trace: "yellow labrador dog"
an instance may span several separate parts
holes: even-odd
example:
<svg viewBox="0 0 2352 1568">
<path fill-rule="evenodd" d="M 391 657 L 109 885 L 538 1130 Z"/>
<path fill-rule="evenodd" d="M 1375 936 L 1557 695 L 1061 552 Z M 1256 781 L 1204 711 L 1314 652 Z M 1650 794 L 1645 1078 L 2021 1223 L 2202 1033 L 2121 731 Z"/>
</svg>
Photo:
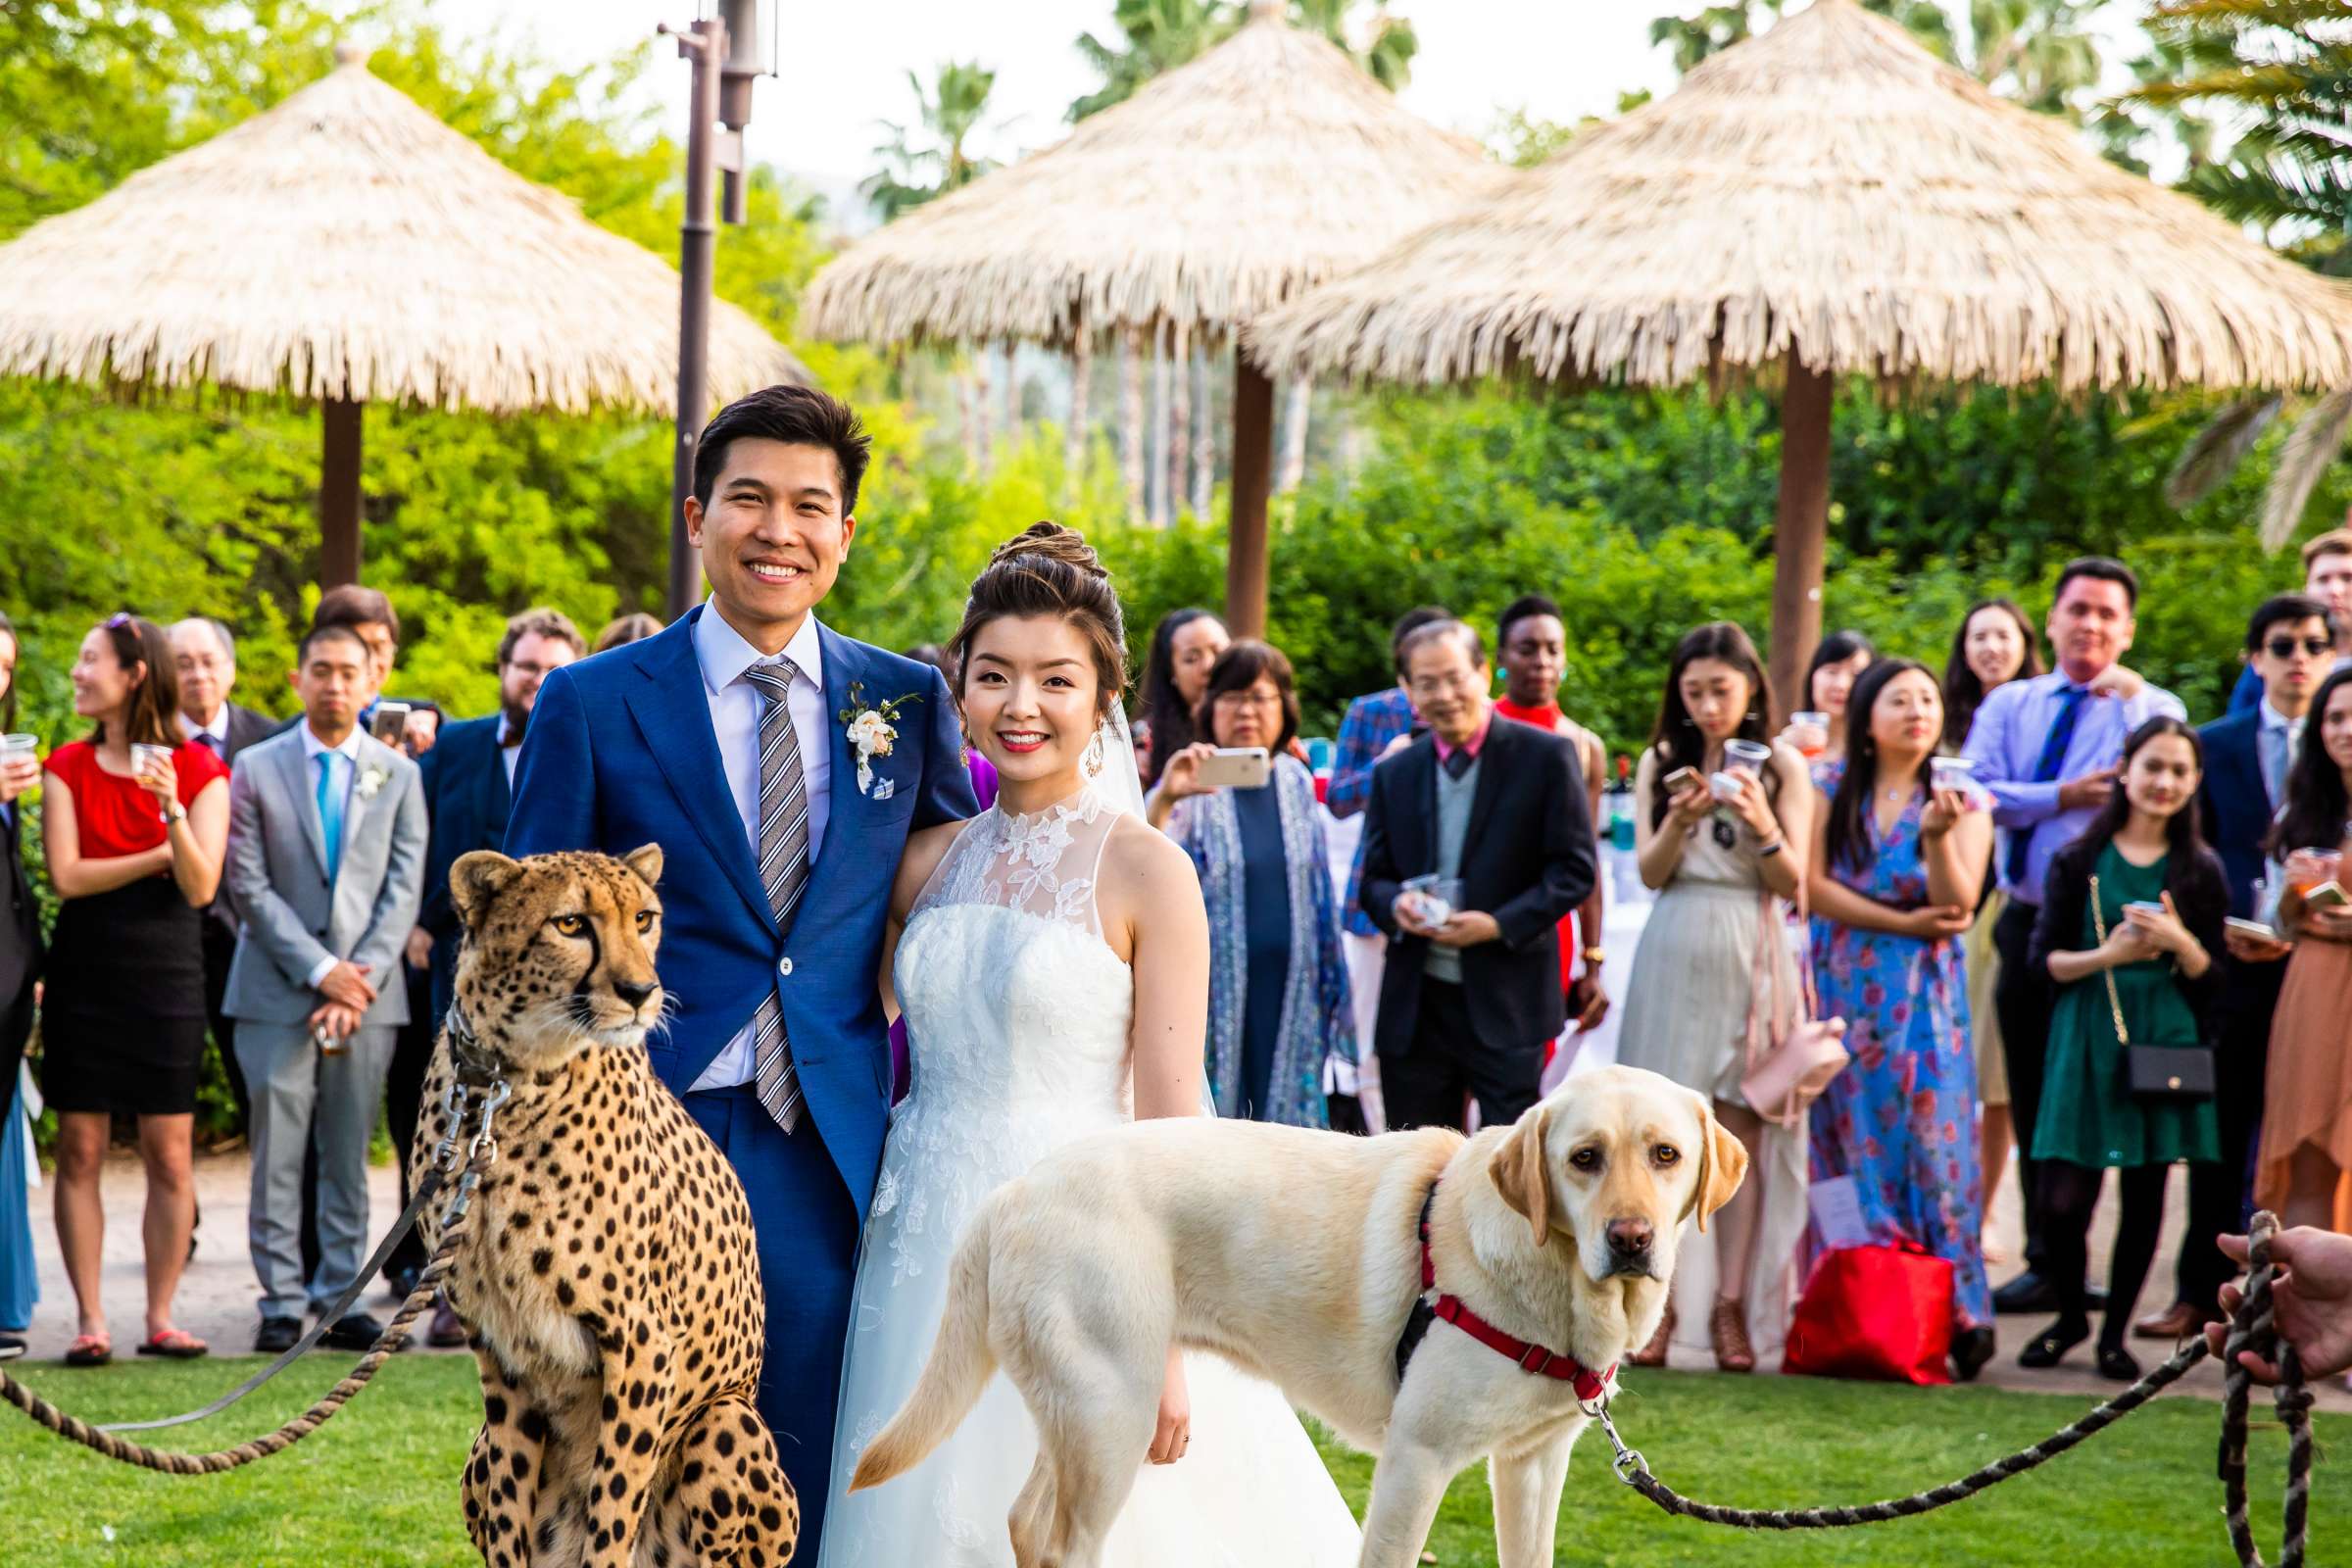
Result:
<svg viewBox="0 0 2352 1568">
<path fill-rule="evenodd" d="M 957 1427 L 1000 1366 L 1024 1397 L 1040 1434 L 1040 1454 L 1007 1521 L 1021 1568 L 1102 1568 L 1102 1544 L 1149 1450 L 1170 1341 L 1219 1354 L 1269 1381 L 1378 1460 L 1359 1560 L 1367 1568 L 1415 1565 L 1448 1480 L 1479 1456 L 1489 1456 L 1501 1568 L 1543 1568 L 1552 1562 L 1555 1520 L 1572 1444 L 1589 1420 L 1580 1403 L 1612 1384 L 1616 1362 L 1649 1340 L 1665 1308 L 1680 1221 L 1711 1214 L 1737 1193 L 1748 1160 L 1700 1096 L 1648 1071 L 1611 1066 L 1573 1078 L 1517 1121 L 1468 1138 L 1441 1128 L 1363 1138 L 1240 1121 L 1159 1119 L 1078 1141 L 997 1192 L 970 1224 L 956 1250 L 941 1329 L 916 1389 L 859 1458 L 853 1489 L 879 1485 L 914 1466 Z"/>
</svg>

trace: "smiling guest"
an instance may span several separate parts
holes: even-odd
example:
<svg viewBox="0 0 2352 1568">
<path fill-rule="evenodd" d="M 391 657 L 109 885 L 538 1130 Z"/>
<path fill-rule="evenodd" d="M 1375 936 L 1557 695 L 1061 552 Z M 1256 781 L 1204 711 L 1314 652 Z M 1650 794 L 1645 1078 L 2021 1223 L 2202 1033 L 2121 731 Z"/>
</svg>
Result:
<svg viewBox="0 0 2352 1568">
<path fill-rule="evenodd" d="M 1429 1125 L 1464 1127 L 1473 1097 L 1486 1127 L 1515 1121 L 1538 1099 L 1544 1050 L 1566 1021 L 1556 925 L 1591 894 L 1596 874 L 1596 849 L 1576 749 L 1562 736 L 1494 716 L 1485 648 L 1476 629 L 1450 617 L 1422 626 L 1402 640 L 1400 663 L 1414 710 L 1430 731 L 1377 764 L 1364 831 L 1360 904 L 1391 939 L 1375 1036 L 1389 1128 Z M 1455 884 L 1452 900 L 1419 882 L 1425 877 Z"/>
<path fill-rule="evenodd" d="M 505 849 L 513 857 L 580 848 L 621 855 L 653 841 L 664 849 L 662 980 L 677 1011 L 648 1046 L 651 1065 L 736 1168 L 750 1199 L 766 1294 L 766 1352 L 757 1401 L 804 1508 L 803 1557 L 817 1559 L 858 1233 L 872 1197 L 890 1105 L 888 1027 L 878 983 L 890 887 L 909 831 L 975 813 L 954 697 L 936 669 L 836 633 L 815 617 L 860 532 L 855 512 L 871 443 L 851 407 L 811 389 L 774 386 L 725 407 L 701 433 L 684 517 L 710 592 L 708 601 L 658 634 L 547 673 L 529 716 Z"/>
<path fill-rule="evenodd" d="M 1188 851 L 1199 872 L 1212 933 L 1206 1070 L 1219 1114 L 1310 1127 L 1331 1125 L 1327 1098 L 1352 1095 L 1356 1040 L 1337 910 L 1311 775 L 1288 751 L 1299 723 L 1292 665 L 1280 651 L 1260 641 L 1230 644 L 1207 673 L 1195 730 L 1210 737 L 1171 756 L 1148 804 L 1148 816 Z M 1220 748 L 1256 748 L 1270 753 L 1271 779 L 1254 787 L 1222 787 L 1200 781 L 1201 764 Z M 1362 1130 L 1342 1107 L 1343 1130 Z"/>
<path fill-rule="evenodd" d="M 2185 708 L 2174 694 L 2132 679 L 2129 696 L 2112 693 L 2109 685 L 2135 633 L 2137 578 L 2122 562 L 2087 556 L 2062 568 L 2046 627 L 2057 668 L 2049 674 L 2008 681 L 1984 698 L 1962 752 L 1994 799 L 1994 823 L 2007 834 L 1996 858 L 2008 902 L 1993 931 L 2001 967 L 1995 996 L 2014 1119 L 2022 1145 L 2030 1147 L 2038 1112 L 2054 994 L 2047 969 L 2032 959 L 2033 932 L 2041 912 L 2050 862 L 2114 796 L 2126 737 L 2152 717 L 2185 718 Z M 2028 1271 L 1994 1293 L 1997 1312 L 2034 1312 L 2058 1308 L 2058 1294 L 2039 1276 L 2043 1250 L 2038 1173 L 2034 1160 L 2021 1156 L 2020 1171 L 2025 1198 Z"/>
</svg>

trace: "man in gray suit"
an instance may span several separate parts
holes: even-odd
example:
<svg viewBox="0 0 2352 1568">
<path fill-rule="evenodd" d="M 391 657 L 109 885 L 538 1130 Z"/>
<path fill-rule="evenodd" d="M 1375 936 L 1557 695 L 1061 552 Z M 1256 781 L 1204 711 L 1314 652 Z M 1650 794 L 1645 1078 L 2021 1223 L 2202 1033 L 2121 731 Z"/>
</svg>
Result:
<svg viewBox="0 0 2352 1568">
<path fill-rule="evenodd" d="M 279 1351 L 298 1341 L 305 1305 L 321 1312 L 354 1282 L 368 1246 L 366 1151 L 376 1118 L 397 1028 L 408 1020 L 408 988 L 399 982 L 402 946 L 417 915 L 429 830 L 417 766 L 357 724 L 372 685 L 368 648 L 348 626 L 316 626 L 303 640 L 293 680 L 306 711 L 302 723 L 241 753 L 232 771 L 226 878 L 241 924 L 224 1007 L 237 1022 L 234 1047 L 252 1095 L 250 1245 L 262 1295 L 256 1350 Z M 317 1128 L 320 1261 L 306 1282 L 298 1246 L 303 1161 Z M 353 1311 L 332 1325 L 324 1343 L 336 1348 L 366 1349 L 381 1331 L 370 1315 Z"/>
</svg>

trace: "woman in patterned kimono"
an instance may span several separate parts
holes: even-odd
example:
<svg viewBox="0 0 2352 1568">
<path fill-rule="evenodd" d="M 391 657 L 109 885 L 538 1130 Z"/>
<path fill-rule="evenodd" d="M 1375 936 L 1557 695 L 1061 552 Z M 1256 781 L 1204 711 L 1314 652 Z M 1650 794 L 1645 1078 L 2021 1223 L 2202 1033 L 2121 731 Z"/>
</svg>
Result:
<svg viewBox="0 0 2352 1568">
<path fill-rule="evenodd" d="M 1327 1097 L 1350 1095 L 1355 1085 L 1334 1075 L 1356 1060 L 1353 1019 L 1338 919 L 1311 776 L 1289 751 L 1299 724 L 1292 666 L 1283 653 L 1260 641 L 1230 645 L 1213 665 L 1196 720 L 1196 731 L 1210 738 L 1172 756 L 1147 807 L 1150 819 L 1185 848 L 1199 868 L 1212 941 L 1206 1074 L 1219 1114 L 1317 1128 L 1331 1125 Z M 1272 758 L 1272 778 L 1263 789 L 1218 789 L 1199 783 L 1200 761 L 1219 747 L 1263 747 Z"/>
</svg>

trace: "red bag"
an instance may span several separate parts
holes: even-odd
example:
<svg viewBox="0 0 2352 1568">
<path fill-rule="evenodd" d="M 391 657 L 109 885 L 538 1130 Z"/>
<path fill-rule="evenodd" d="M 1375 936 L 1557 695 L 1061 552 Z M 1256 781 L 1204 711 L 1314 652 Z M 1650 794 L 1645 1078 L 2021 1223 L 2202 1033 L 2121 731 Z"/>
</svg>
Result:
<svg viewBox="0 0 2352 1568">
<path fill-rule="evenodd" d="M 1894 1246 L 1869 1246 L 1826 1251 L 1815 1262 L 1793 1316 L 1785 1347 L 1783 1373 L 1932 1385 L 1952 1383 L 1948 1362 L 1952 1335 L 1953 1264 L 1912 1242 Z"/>
</svg>

